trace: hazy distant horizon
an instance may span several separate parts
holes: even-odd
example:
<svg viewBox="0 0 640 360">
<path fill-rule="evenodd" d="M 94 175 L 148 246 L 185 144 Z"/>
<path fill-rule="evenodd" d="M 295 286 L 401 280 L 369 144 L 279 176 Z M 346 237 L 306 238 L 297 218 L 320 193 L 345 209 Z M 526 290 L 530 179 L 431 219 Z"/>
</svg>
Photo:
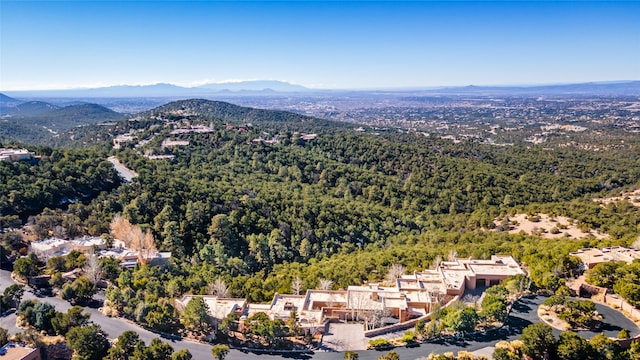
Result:
<svg viewBox="0 0 640 360">
<path fill-rule="evenodd" d="M 50 90 L 167 83 L 188 87 L 211 83 L 263 79 L 276 79 L 314 89 L 357 90 L 453 87 L 466 86 L 527 86 L 632 80 L 640 79 L 640 36 L 636 23 L 640 15 L 640 2 L 611 1 L 601 2 L 468 2 L 452 1 L 380 2 L 290 1 L 286 2 L 174 1 L 68 1 L 52 2 L 7 0 L 1 2 L 0 23 L 0 91 Z"/>
<path fill-rule="evenodd" d="M 414 90 L 428 90 L 453 88 L 476 87 L 515 88 L 520 87 L 524 88 L 535 87 L 593 84 L 621 84 L 635 82 L 639 82 L 640 79 L 609 80 L 601 81 L 570 82 L 548 83 L 521 83 L 493 84 L 489 85 L 485 84 L 445 85 L 395 87 L 391 86 L 385 87 L 361 88 L 317 88 L 282 80 L 263 80 L 254 79 L 250 80 L 246 80 L 228 81 L 216 83 L 208 83 L 196 85 L 183 85 L 164 82 L 144 84 L 117 84 L 92 87 L 86 86 L 76 86 L 65 88 L 18 89 L 20 90 L 0 88 L 0 92 L 12 93 L 33 92 L 87 90 L 94 90 L 121 87 L 141 88 L 161 85 L 174 86 L 187 89 L 197 90 L 200 86 L 207 85 L 234 85 L 259 81 L 279 82 L 280 83 L 303 87 L 311 91 L 382 91 L 387 90 L 391 91 Z"/>
</svg>

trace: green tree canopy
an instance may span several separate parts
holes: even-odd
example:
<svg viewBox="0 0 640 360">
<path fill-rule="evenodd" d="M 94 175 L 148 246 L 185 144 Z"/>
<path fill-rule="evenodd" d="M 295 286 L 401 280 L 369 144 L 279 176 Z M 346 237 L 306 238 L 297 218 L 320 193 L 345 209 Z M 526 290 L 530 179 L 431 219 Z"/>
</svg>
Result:
<svg viewBox="0 0 640 360">
<path fill-rule="evenodd" d="M 186 329 L 199 333 L 207 333 L 211 328 L 211 321 L 207 304 L 204 301 L 202 297 L 193 297 L 186 306 L 181 316 L 182 321 Z"/>
<path fill-rule="evenodd" d="M 543 323 L 537 323 L 528 326 L 524 329 L 520 338 L 524 342 L 523 350 L 524 354 L 531 357 L 536 360 L 540 359 L 541 360 L 546 358 L 546 356 L 554 356 L 556 351 L 557 343 L 550 326 Z"/>
<path fill-rule="evenodd" d="M 224 360 L 228 354 L 230 349 L 227 345 L 218 344 L 213 346 L 211 351 L 212 355 L 215 360 Z"/>
<path fill-rule="evenodd" d="M 76 358 L 80 360 L 100 360 L 107 355 L 107 352 L 109 348 L 109 342 L 106 335 L 99 325 L 91 324 L 92 325 L 75 327 L 70 329 L 66 336 L 69 347 L 74 350 L 74 359 Z"/>
</svg>

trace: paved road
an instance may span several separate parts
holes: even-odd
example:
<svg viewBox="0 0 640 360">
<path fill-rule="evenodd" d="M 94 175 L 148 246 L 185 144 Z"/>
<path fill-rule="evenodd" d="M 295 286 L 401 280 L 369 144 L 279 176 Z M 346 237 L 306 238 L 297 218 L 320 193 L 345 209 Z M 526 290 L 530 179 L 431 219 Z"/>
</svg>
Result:
<svg viewBox="0 0 640 360">
<path fill-rule="evenodd" d="M 595 306 L 598 313 L 603 316 L 603 324 L 601 330 L 596 332 L 592 331 L 578 331 L 578 334 L 585 338 L 589 339 L 602 332 L 609 337 L 617 337 L 619 331 L 623 328 L 627 329 L 631 337 L 640 335 L 640 328 L 622 313 L 602 304 L 596 303 Z"/>
<path fill-rule="evenodd" d="M 118 160 L 115 156 L 112 156 L 107 159 L 114 165 L 114 167 L 119 174 L 125 181 L 129 182 L 134 178 L 138 176 L 138 174 L 132 170 L 128 168 Z"/>
<path fill-rule="evenodd" d="M 503 340 L 511 341 L 519 338 L 522 331 L 526 326 L 540 321 L 537 316 L 537 308 L 546 299 L 541 296 L 531 298 L 524 298 L 515 304 L 505 327 L 489 334 L 461 340 L 428 343 L 412 348 L 398 348 L 394 349 L 403 360 L 416 359 L 424 359 L 431 353 L 456 352 L 460 350 L 474 351 L 493 345 L 498 341 Z M 154 338 L 159 336 L 138 326 L 133 323 L 116 318 L 110 318 L 103 315 L 95 308 L 85 308 L 91 315 L 91 320 L 100 325 L 111 338 L 115 338 L 125 331 L 129 330 L 137 332 L 147 344 Z M 236 350 L 231 350 L 227 358 L 231 360 L 254 359 L 280 359 L 284 358 L 334 360 L 343 359 L 343 354 L 336 352 L 318 352 L 310 355 L 300 354 L 258 354 Z M 622 327 L 628 329 L 632 336 L 640 333 L 640 329 L 622 314 L 605 306 L 596 304 L 596 308 L 604 317 L 606 325 L 602 328 L 606 335 L 614 337 Z M 178 338 L 174 339 L 159 337 L 170 344 L 177 350 L 185 348 L 189 350 L 195 359 L 211 359 L 211 346 L 184 340 Z M 9 329 L 10 333 L 15 333 L 21 331 L 15 327 L 15 314 L 0 317 L 0 326 Z M 70 307 L 69 303 L 58 298 L 48 297 L 39 300 L 48 302 L 55 306 L 58 311 L 65 311 Z M 374 360 L 386 352 L 370 351 L 357 351 L 361 360 Z M 0 291 L 13 283 L 8 271 L 0 270 Z M 593 336 L 597 333 L 584 331 L 579 334 L 587 339 Z M 36 298 L 31 292 L 25 292 L 25 299 Z M 559 331 L 554 330 L 557 337 Z"/>
</svg>

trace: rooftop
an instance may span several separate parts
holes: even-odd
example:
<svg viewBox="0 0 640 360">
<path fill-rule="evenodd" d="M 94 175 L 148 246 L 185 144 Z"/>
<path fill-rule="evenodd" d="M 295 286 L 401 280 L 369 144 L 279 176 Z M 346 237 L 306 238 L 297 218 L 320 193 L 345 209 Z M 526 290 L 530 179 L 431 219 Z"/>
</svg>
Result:
<svg viewBox="0 0 640 360">
<path fill-rule="evenodd" d="M 194 297 L 202 297 L 209 309 L 209 314 L 214 318 L 220 320 L 226 318 L 229 314 L 236 313 L 239 311 L 243 311 L 247 304 L 246 299 L 234 298 L 218 298 L 214 296 L 186 295 L 180 301 L 185 307 Z"/>
<path fill-rule="evenodd" d="M 35 155 L 35 153 L 31 152 L 26 149 L 16 149 L 0 148 L 0 161 L 6 161 L 15 162 L 23 160 L 27 160 L 32 159 Z"/>
<path fill-rule="evenodd" d="M 614 261 L 623 261 L 630 263 L 636 259 L 640 259 L 640 250 L 632 248 L 628 248 L 617 246 L 613 247 L 609 247 L 601 249 L 593 248 L 584 248 L 569 254 L 575 256 L 581 259 L 584 264 L 591 264 Z"/>
<path fill-rule="evenodd" d="M 291 295 L 275 294 L 270 310 L 274 318 L 288 318 L 291 311 L 295 310 L 299 313 L 303 310 L 306 298 L 306 295 Z"/>
<path fill-rule="evenodd" d="M 345 290 L 318 290 L 308 289 L 305 295 L 289 295 L 276 293 L 270 304 L 246 304 L 247 315 L 251 316 L 262 311 L 274 319 L 288 319 L 292 310 L 297 311 L 301 324 L 308 326 L 322 322 L 325 316 L 333 317 L 353 310 L 374 311 L 388 309 L 407 310 L 412 317 L 424 315 L 431 305 L 442 301 L 453 294 L 460 295 L 470 281 L 474 286 L 478 277 L 483 280 L 482 276 L 488 276 L 491 281 L 502 280 L 507 276 L 525 273 L 511 256 L 493 256 L 488 260 L 460 259 L 440 263 L 437 269 L 431 269 L 400 276 L 395 286 L 381 286 L 377 283 L 350 286 Z M 204 296 L 213 317 L 223 318 L 233 310 L 222 306 L 214 296 Z M 239 304 L 243 299 L 235 299 Z"/>
<path fill-rule="evenodd" d="M 0 360 L 20 360 L 25 358 L 26 356 L 38 351 L 38 349 L 27 347 L 25 344 L 10 342 L 0 348 Z M 39 352 L 35 357 L 30 358 L 36 359 L 40 359 Z"/>
</svg>

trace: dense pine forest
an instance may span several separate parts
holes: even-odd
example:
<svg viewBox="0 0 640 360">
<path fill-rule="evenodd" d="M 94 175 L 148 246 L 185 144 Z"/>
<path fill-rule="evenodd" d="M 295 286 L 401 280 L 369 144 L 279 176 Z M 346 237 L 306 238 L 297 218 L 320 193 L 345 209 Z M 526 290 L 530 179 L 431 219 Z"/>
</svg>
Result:
<svg viewBox="0 0 640 360">
<path fill-rule="evenodd" d="M 603 206 L 591 200 L 597 196 L 607 196 L 637 187 L 640 180 L 640 141 L 627 141 L 624 146 L 598 151 L 575 147 L 547 147 L 530 145 L 495 146 L 468 139 L 459 143 L 397 131 L 354 131 L 353 126 L 278 111 L 259 112 L 208 101 L 175 102 L 109 126 L 90 126 L 72 130 L 75 148 L 28 147 L 42 158 L 32 163 L 0 163 L 0 211 L 3 227 L 15 227 L 27 219 L 40 239 L 50 235 L 54 229 L 63 236 L 108 234 L 115 214 L 152 233 L 157 249 L 173 252 L 172 263 L 166 268 L 140 266 L 133 273 L 114 271 L 107 276 L 120 286 L 108 289 L 107 298 L 122 306 L 122 313 L 152 327 L 161 325 L 176 312 L 168 299 L 186 293 L 208 293 L 216 280 L 223 279 L 231 296 L 245 297 L 250 301 L 269 301 L 275 292 L 289 293 L 295 278 L 302 279 L 302 289 L 315 288 L 320 279 L 330 279 L 335 289 L 383 278 L 391 264 L 403 264 L 409 271 L 431 267 L 436 259 L 455 252 L 462 257 L 488 258 L 491 254 L 510 254 L 526 266 L 536 287 L 557 288 L 569 270 L 568 252 L 584 247 L 618 244 L 629 245 L 639 237 L 640 210 L 624 201 Z M 543 238 L 526 234 L 507 234 L 493 221 L 515 213 L 562 215 L 576 220 L 581 229 L 596 229 L 609 235 L 606 239 Z M 106 157 L 113 156 L 140 175 L 122 186 Z M 3 254 L 17 253 L 26 244 L 20 233 L 7 231 L 2 234 Z M 135 134 L 136 140 L 112 150 L 111 138 L 126 133 Z M 175 131 L 204 125 L 206 132 Z M 154 159 L 151 155 L 172 155 L 173 159 Z M 167 146 L 165 139 L 184 143 Z"/>
</svg>

